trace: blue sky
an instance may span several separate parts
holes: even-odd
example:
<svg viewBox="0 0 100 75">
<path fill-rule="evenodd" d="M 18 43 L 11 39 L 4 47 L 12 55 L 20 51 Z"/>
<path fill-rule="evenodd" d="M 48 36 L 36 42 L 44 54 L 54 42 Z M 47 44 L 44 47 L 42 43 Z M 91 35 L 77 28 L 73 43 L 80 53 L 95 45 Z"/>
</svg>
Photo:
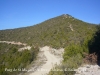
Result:
<svg viewBox="0 0 100 75">
<path fill-rule="evenodd" d="M 48 19 L 64 14 L 68 14 L 76 18 L 77 18 L 86 22 L 98 24 L 100 23 L 100 0 L 0 0 L 0 30 L 5 29 L 11 29 L 16 28 L 29 26 L 40 23 Z"/>
</svg>

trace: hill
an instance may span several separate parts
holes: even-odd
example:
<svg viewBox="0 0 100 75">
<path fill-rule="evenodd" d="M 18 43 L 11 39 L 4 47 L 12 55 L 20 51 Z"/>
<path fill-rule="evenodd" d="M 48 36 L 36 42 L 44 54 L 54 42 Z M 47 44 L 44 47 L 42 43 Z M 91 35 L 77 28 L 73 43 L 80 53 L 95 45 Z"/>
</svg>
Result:
<svg viewBox="0 0 100 75">
<path fill-rule="evenodd" d="M 28 43 L 30 45 L 37 45 L 42 46 L 49 45 L 55 47 L 64 47 L 68 44 L 72 42 L 77 43 L 75 44 L 80 43 L 80 44 L 86 39 L 84 38 L 90 37 L 95 33 L 96 29 L 96 25 L 87 23 L 77 19 L 67 14 L 63 14 L 63 15 L 47 20 L 39 24 L 33 26 L 21 28 L 16 29 L 2 30 L 0 32 L 0 40 L 3 41 L 15 41 L 19 42 L 19 41 L 24 43 Z"/>
<path fill-rule="evenodd" d="M 63 69 L 67 67 L 68 68 L 76 68 L 82 64 L 83 63 L 84 63 L 83 59 L 87 57 L 83 54 L 85 53 L 86 54 L 96 53 L 97 56 L 100 57 L 98 53 L 99 52 L 99 44 L 100 42 L 99 37 L 100 30 L 98 30 L 98 25 L 94 24 L 87 23 L 78 19 L 75 18 L 70 15 L 66 14 L 65 14 L 58 16 L 45 21 L 39 24 L 28 27 L 19 28 L 15 29 L 4 30 L 0 30 L 0 41 L 12 41 L 24 43 L 28 45 L 32 46 L 31 52 L 26 50 L 21 52 L 21 53 L 16 50 L 17 49 L 15 48 L 20 46 L 14 46 L 12 48 L 12 45 L 10 46 L 7 44 L 0 44 L 0 46 L 3 46 L 0 48 L 0 52 L 2 52 L 3 53 L 0 58 L 1 59 L 3 59 L 0 62 L 2 68 L 0 73 L 3 75 L 11 75 L 11 73 L 5 73 L 3 68 L 8 66 L 9 67 L 11 68 L 15 66 L 9 66 L 11 63 L 13 59 L 15 61 L 13 57 L 16 57 L 17 63 L 13 62 L 12 64 L 14 65 L 18 65 L 15 67 L 24 67 L 31 63 L 36 57 L 36 56 L 38 52 L 38 47 L 47 46 L 49 46 L 55 48 L 64 48 L 65 50 L 63 56 L 64 60 L 61 67 L 57 67 L 57 68 L 61 68 Z M 50 71 L 49 75 L 58 75 L 58 74 L 62 75 L 66 74 L 71 75 L 74 73 L 72 71 L 71 73 L 67 71 L 65 72 L 58 72 L 58 73 Z M 23 63 L 22 60 L 22 59 L 26 59 Z M 25 64 L 26 60 L 28 62 Z M 8 50 L 6 50 L 8 48 L 10 49 Z M 5 55 L 9 55 L 8 57 Z M 5 67 L 5 64 L 8 65 L 6 66 Z M 5 49 L 5 50 L 4 52 L 3 49 Z M 8 64 L 6 63 L 8 62 L 9 62 Z M 98 41 L 98 46 L 97 44 Z M 11 59 L 10 61 L 8 60 Z M 96 47 L 97 45 L 98 47 Z M 22 62 L 22 64 L 20 63 Z M 15 74 L 14 72 L 13 74 Z M 8 52 L 5 52 L 6 51 Z"/>
</svg>

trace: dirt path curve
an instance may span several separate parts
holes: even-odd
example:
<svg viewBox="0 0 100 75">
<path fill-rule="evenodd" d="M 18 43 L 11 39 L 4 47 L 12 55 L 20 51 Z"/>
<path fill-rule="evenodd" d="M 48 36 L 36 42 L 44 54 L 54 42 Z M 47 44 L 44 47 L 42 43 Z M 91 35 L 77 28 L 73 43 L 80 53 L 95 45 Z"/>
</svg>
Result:
<svg viewBox="0 0 100 75">
<path fill-rule="evenodd" d="M 21 45 L 26 46 L 26 44 L 24 43 L 12 41 L 0 41 L 0 43 L 5 43 L 10 44 Z"/>
<path fill-rule="evenodd" d="M 4 43 L 16 45 L 23 45 L 24 47 L 18 49 L 18 51 L 22 51 L 26 49 L 29 50 L 31 49 L 31 46 L 27 46 L 27 44 L 19 42 L 11 41 L 0 41 L 0 43 Z"/>
<path fill-rule="evenodd" d="M 50 53 L 49 48 L 50 47 L 46 46 L 42 48 L 41 47 L 41 51 L 44 51 L 44 55 L 45 55 L 47 60 L 46 63 L 39 68 L 34 72 L 29 74 L 30 75 L 46 75 L 54 66 L 55 65 L 59 65 L 61 61 L 61 59 L 56 57 L 56 56 Z"/>
</svg>

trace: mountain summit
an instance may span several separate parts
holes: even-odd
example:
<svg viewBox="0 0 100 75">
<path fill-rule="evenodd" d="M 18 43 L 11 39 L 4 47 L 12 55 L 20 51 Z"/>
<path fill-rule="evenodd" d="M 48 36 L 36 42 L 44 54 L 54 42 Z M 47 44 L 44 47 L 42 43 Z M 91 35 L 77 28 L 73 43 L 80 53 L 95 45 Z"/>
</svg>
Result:
<svg viewBox="0 0 100 75">
<path fill-rule="evenodd" d="M 66 18 L 72 18 L 72 16 L 68 14 L 63 14 L 62 16 Z"/>
</svg>

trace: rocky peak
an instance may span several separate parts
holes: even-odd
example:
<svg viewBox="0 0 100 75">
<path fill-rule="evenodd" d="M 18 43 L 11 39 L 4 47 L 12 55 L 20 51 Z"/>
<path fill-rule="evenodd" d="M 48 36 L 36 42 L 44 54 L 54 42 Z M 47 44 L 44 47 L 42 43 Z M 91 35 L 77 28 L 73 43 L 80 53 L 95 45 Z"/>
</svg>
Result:
<svg viewBox="0 0 100 75">
<path fill-rule="evenodd" d="M 62 16 L 65 18 L 71 18 L 73 17 L 68 14 L 63 14 Z"/>
</svg>

